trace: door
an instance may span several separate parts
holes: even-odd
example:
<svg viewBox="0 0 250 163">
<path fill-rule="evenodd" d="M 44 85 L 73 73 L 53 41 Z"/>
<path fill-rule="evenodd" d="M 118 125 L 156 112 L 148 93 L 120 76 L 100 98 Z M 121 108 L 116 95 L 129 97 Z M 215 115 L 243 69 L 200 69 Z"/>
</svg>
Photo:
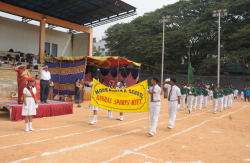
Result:
<svg viewBox="0 0 250 163">
<path fill-rule="evenodd" d="M 45 43 L 45 51 L 48 53 L 50 53 L 50 43 L 46 42 Z"/>
<path fill-rule="evenodd" d="M 57 49 L 58 45 L 57 44 L 53 44 L 52 42 L 52 55 L 53 57 L 57 57 Z"/>
</svg>

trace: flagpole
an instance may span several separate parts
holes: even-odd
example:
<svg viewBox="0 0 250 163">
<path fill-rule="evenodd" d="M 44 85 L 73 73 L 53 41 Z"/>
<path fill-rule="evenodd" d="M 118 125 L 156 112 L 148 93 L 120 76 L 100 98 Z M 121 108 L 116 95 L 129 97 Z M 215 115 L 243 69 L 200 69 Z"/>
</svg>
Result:
<svg viewBox="0 0 250 163">
<path fill-rule="evenodd" d="M 188 61 L 188 85 L 190 82 L 190 76 L 189 78 L 190 72 L 190 49 L 192 46 L 192 44 L 188 43 L 190 44 L 186 44 L 186 48 L 189 48 Z"/>
</svg>

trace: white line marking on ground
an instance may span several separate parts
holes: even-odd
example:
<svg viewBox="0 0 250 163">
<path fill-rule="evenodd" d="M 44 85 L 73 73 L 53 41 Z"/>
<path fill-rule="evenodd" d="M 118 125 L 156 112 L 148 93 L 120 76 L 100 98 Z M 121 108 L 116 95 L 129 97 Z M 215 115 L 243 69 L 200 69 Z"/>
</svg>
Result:
<svg viewBox="0 0 250 163">
<path fill-rule="evenodd" d="M 207 120 L 198 125 L 191 127 L 182 131 L 178 133 L 176 133 L 168 137 L 158 141 L 151 143 L 149 143 L 147 144 L 134 149 L 135 152 L 136 150 L 136 152 L 147 147 L 151 146 L 166 140 L 171 138 L 175 136 L 177 136 L 181 134 L 191 130 L 200 126 L 210 121 L 217 119 L 222 118 L 230 114 L 232 114 L 241 110 L 250 105 L 246 105 L 248 106 L 245 106 L 242 108 L 233 112 L 226 114 L 220 117 L 213 118 L 209 120 Z M 115 157 L 110 159 L 110 160 L 103 162 L 104 163 L 112 162 L 113 161 L 124 156 L 129 155 L 125 153 L 121 154 L 123 155 L 119 155 Z M 201 161 L 196 162 L 198 163 Z"/>
<path fill-rule="evenodd" d="M 127 150 L 128 151 L 126 151 L 121 155 L 111 159 L 107 161 L 101 162 L 104 163 L 108 163 L 120 158 L 130 154 L 134 154 L 142 156 L 146 158 L 149 158 L 154 160 L 163 162 L 168 163 L 173 163 L 170 161 L 163 161 L 165 160 L 155 158 L 142 153 L 135 152 Z M 203 163 L 203 162 L 199 160 L 200 161 L 194 162 L 184 162 L 187 163 Z M 182 162 L 177 162 L 180 163 Z"/>
<path fill-rule="evenodd" d="M 26 161 L 34 158 L 36 157 L 27 157 L 29 158 L 24 158 L 16 161 L 10 162 L 13 163 L 17 163 L 22 161 Z"/>
<path fill-rule="evenodd" d="M 70 127 L 84 124 L 88 124 L 88 122 L 82 122 L 84 123 L 79 123 L 71 125 L 68 125 L 56 127 L 48 128 L 37 130 L 36 129 L 36 133 L 38 131 L 44 131 L 53 130 L 61 128 Z M 0 138 L 4 137 L 13 136 L 21 134 L 25 134 L 23 133 L 28 134 L 25 132 L 20 132 L 22 133 L 18 133 L 5 135 L 0 136 Z M 144 113 L 134 113 L 127 115 L 125 115 L 125 117 L 132 116 L 132 115 L 136 115 L 145 113 L 147 112 L 142 112 Z M 105 119 L 99 120 L 100 121 L 110 120 L 110 118 Z M 164 109 L 161 111 L 165 111 L 168 109 Z"/>
<path fill-rule="evenodd" d="M 25 145 L 33 144 L 47 141 L 55 139 L 63 138 L 72 136 L 76 135 L 80 135 L 86 133 L 88 133 L 96 131 L 105 129 L 110 128 L 116 127 L 122 125 L 124 125 L 136 122 L 147 119 L 147 118 L 148 117 L 139 119 L 124 123 L 122 123 L 110 126 L 99 128 L 83 132 L 77 133 L 68 134 L 68 135 L 59 136 L 49 139 L 41 140 L 27 143 L 17 144 L 12 145 L 8 146 L 0 147 L 0 149 L 5 149 L 10 147 L 14 147 L 18 146 Z M 198 115 L 203 114 L 207 112 L 209 111 L 207 111 L 205 112 L 200 113 L 196 114 L 193 114 L 193 115 L 182 118 L 177 119 L 175 120 L 180 120 L 185 119 L 189 117 L 192 117 Z M 160 125 L 168 123 L 169 122 L 164 122 L 162 123 L 157 124 Z M 169 115 L 167 114 L 163 114 L 158 117 L 162 116 Z M 143 127 L 144 129 L 148 127 Z"/>
<path fill-rule="evenodd" d="M 98 140 L 94 141 L 95 142 L 99 141 L 100 143 L 100 140 L 103 141 L 101 140 L 107 139 L 113 137 L 112 138 L 115 136 L 110 136 L 112 137 L 105 138 Z M 196 115 L 200 115 L 202 113 L 197 113 L 199 114 L 195 114 L 191 116 L 187 116 L 189 117 L 192 117 Z M 61 151 L 63 149 L 71 150 L 68 148 L 63 148 L 57 151 Z M 23 161 L 25 160 L 21 159 L 16 161 L 18 161 L 18 162 Z M 60 153 L 58 152 L 51 152 L 54 154 Z M 93 142 L 89 143 L 85 143 L 85 144 L 89 144 L 89 145 L 93 143 Z M 131 133 L 135 130 L 128 132 L 125 133 Z M 40 156 L 45 156 L 45 154 L 41 154 Z M 37 156 L 33 156 L 35 157 L 31 157 L 34 158 L 39 157 Z M 123 123 L 126 124 L 131 122 L 126 122 L 128 123 Z M 118 124 L 117 126 L 120 125 L 122 124 Z M 141 129 L 138 129 L 139 132 Z M 13 162 L 10 163 L 15 163 L 15 161 Z M 142 128 L 146 128 L 148 127 L 144 127 Z M 120 136 L 123 134 L 119 134 Z M 207 112 L 202 112 L 204 113 L 208 112 L 206 111 Z M 137 121 L 139 120 L 134 120 Z M 113 126 L 108 126 L 111 127 Z M 109 127 L 104 127 L 107 128 Z M 163 116 L 162 114 L 161 116 Z M 116 126 L 115 124 L 114 126 Z M 96 130 L 98 130 L 97 128 Z M 87 132 L 89 132 L 88 130 Z M 71 148 L 73 148 L 72 146 Z M 24 159 L 26 159 L 25 157 Z"/>
<path fill-rule="evenodd" d="M 44 156 L 52 155 L 67 151 L 81 148 L 85 146 L 87 146 L 95 144 L 106 140 L 109 139 L 121 136 L 128 134 L 129 134 L 143 130 L 141 129 L 136 129 L 138 130 L 134 130 L 127 132 L 121 134 L 115 135 L 101 139 L 91 142 L 82 144 L 81 145 L 77 145 L 72 147 L 62 148 L 54 152 L 47 152 L 43 153 L 40 155 L 39 156 Z M 25 158 L 11 162 L 9 163 L 16 163 L 27 160 L 33 158 L 31 159 L 38 157 L 38 156 L 35 156 L 33 157 Z"/>
<path fill-rule="evenodd" d="M 226 116 L 237 112 L 243 109 L 248 106 L 250 105 L 247 105 L 240 109 L 230 113 L 228 113 L 219 117 L 216 117 L 205 121 L 199 124 L 184 130 L 178 133 L 176 133 L 168 137 L 161 140 L 155 141 L 157 142 L 149 143 L 147 144 L 134 149 L 134 151 L 138 151 L 145 148 L 156 144 L 166 140 L 175 136 L 179 135 L 183 133 L 187 133 L 186 132 L 198 127 L 199 127 L 208 122 L 218 119 L 222 118 Z"/>
</svg>

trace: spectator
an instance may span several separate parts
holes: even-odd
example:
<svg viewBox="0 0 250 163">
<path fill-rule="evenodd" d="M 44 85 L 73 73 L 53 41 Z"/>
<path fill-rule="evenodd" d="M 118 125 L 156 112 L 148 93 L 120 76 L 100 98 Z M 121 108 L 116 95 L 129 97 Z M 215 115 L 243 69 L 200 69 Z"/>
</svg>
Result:
<svg viewBox="0 0 250 163">
<path fill-rule="evenodd" d="M 42 104 L 44 103 L 48 103 L 47 100 L 49 91 L 51 76 L 50 72 L 48 70 L 48 66 L 46 66 L 44 67 L 39 70 L 40 78 L 41 79 L 40 82 L 40 99 Z"/>
</svg>

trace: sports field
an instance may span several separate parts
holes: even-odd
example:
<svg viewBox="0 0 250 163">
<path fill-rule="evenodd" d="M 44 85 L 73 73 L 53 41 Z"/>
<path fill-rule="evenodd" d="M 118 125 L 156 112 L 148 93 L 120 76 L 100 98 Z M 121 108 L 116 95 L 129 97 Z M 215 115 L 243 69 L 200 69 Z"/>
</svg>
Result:
<svg viewBox="0 0 250 163">
<path fill-rule="evenodd" d="M 25 126 L 24 121 L 20 122 L 11 122 L 7 113 L 0 112 L 0 162 L 9 162 L 48 163 L 52 162 L 69 163 L 75 162 L 88 163 L 153 163 L 174 162 L 182 163 L 186 162 L 199 163 L 227 163 L 250 162 L 250 102 L 233 102 L 233 107 L 224 111 L 213 114 L 212 107 L 212 101 L 208 101 L 208 107 L 188 114 L 186 107 L 184 111 L 178 110 L 175 128 L 171 130 L 167 129 L 169 117 L 167 107 L 167 100 L 163 99 L 158 123 L 157 132 L 152 138 L 147 132 L 148 113 L 125 113 L 123 121 L 107 118 L 108 112 L 105 110 L 98 111 L 98 122 L 94 125 L 88 125 L 89 106 L 89 101 L 83 103 L 82 107 L 78 108 L 74 103 L 74 114 L 54 117 L 42 118 L 33 120 L 33 127 L 37 131 L 24 133 Z M 113 113 L 113 116 L 118 117 L 120 113 Z"/>
</svg>

